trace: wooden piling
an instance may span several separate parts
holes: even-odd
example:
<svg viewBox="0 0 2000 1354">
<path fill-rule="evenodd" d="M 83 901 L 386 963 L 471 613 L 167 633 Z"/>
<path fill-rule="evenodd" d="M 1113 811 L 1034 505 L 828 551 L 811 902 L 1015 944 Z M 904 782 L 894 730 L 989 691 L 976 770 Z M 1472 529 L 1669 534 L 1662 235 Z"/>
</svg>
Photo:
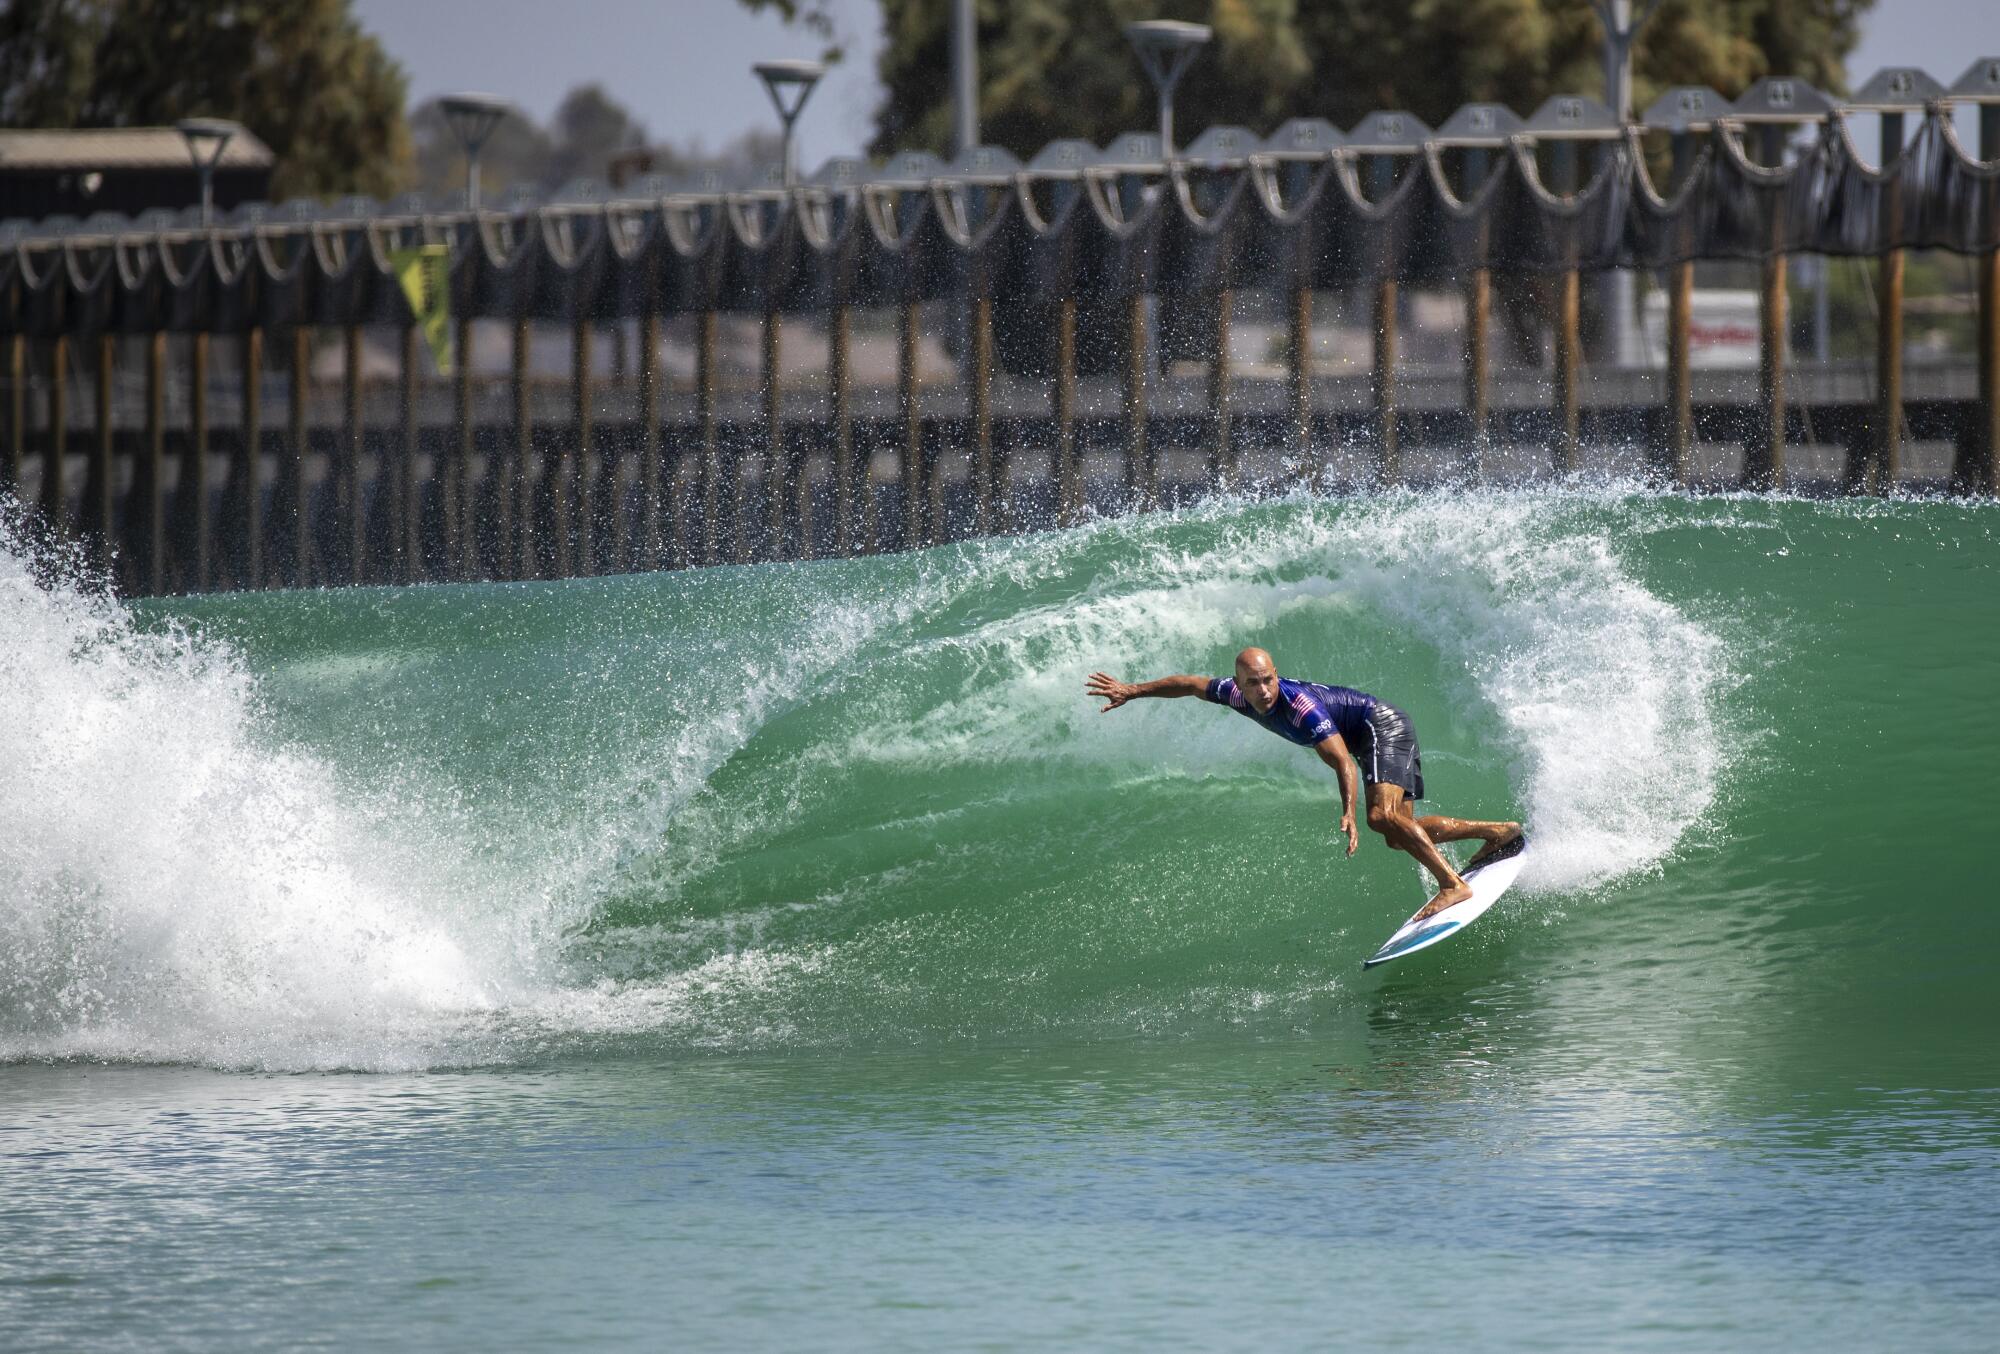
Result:
<svg viewBox="0 0 2000 1354">
<path fill-rule="evenodd" d="M 851 412 L 850 373 L 851 328 L 849 310 L 845 305 L 832 308 L 828 321 L 828 381 L 834 505 L 834 548 L 836 556 L 845 557 L 856 552 L 856 508 L 865 499 L 872 502 L 872 485 L 864 463 L 857 474 L 854 452 Z"/>
<path fill-rule="evenodd" d="M 1754 430 L 1745 451 L 1744 486 L 1756 490 L 1775 490 L 1785 486 L 1784 442 L 1786 409 L 1784 349 L 1786 334 L 1786 255 L 1774 252 L 1763 264 L 1760 309 L 1759 404 Z"/>
<path fill-rule="evenodd" d="M 737 485 L 736 556 L 740 563 L 767 551 L 773 559 L 782 553 L 785 524 L 783 471 L 784 447 L 780 361 L 782 318 L 776 311 L 766 311 L 761 333 L 762 421 L 761 447 L 755 455 L 764 502 L 764 521 L 760 524 L 763 541 L 754 543 L 749 540 L 749 515 L 745 510 L 750 489 L 747 476 L 739 474 Z"/>
<path fill-rule="evenodd" d="M 212 516 L 210 511 L 207 458 L 209 443 L 208 403 L 210 335 L 199 331 L 190 337 L 190 432 L 182 466 L 179 497 L 182 510 L 189 513 L 188 525 L 192 540 L 192 575 L 182 580 L 195 591 L 205 591 L 209 588 L 213 547 Z"/>
<path fill-rule="evenodd" d="M 1694 265 L 1690 260 L 1671 265 L 1666 328 L 1666 399 L 1663 471 L 1674 485 L 1684 490 L 1693 487 L 1693 411 L 1690 354 L 1690 341 Z"/>
<path fill-rule="evenodd" d="M 389 476 L 391 535 L 395 543 L 391 577 L 399 583 L 413 583 L 421 580 L 420 485 L 418 474 L 419 430 L 417 409 L 421 334 L 413 323 L 401 329 L 399 447 L 393 474 Z"/>
<path fill-rule="evenodd" d="M 1148 381 L 1150 358 L 1147 324 L 1147 296 L 1136 291 L 1126 302 L 1126 333 L 1123 408 L 1126 421 L 1126 466 L 1129 495 L 1140 511 L 1152 511 L 1158 506 L 1158 477 L 1148 433 Z"/>
<path fill-rule="evenodd" d="M 1574 474 L 1580 467 L 1580 370 L 1581 348 L 1580 272 L 1571 268 L 1560 275 L 1554 334 L 1554 389 L 1557 419 L 1555 455 L 1555 468 L 1558 474 Z"/>
<path fill-rule="evenodd" d="M 1754 429 L 1745 449 L 1744 485 L 1753 490 L 1773 490 L 1783 488 L 1786 416 L 1784 351 L 1787 334 L 1787 258 L 1782 252 L 1782 215 L 1773 213 L 1771 238 L 1767 243 L 1770 253 L 1763 263 L 1760 299 L 1759 405 Z M 1764 165 L 1775 168 L 1783 163 L 1784 127 L 1766 123 L 1758 128 L 1759 157 Z"/>
<path fill-rule="evenodd" d="M 1491 299 L 1491 271 L 1485 267 L 1473 268 L 1466 281 L 1467 318 L 1464 357 L 1465 403 L 1469 421 L 1466 474 L 1469 482 L 1477 483 L 1483 475 L 1486 455 L 1490 448 L 1491 376 L 1490 341 Z M 1470 202 L 1485 185 L 1489 172 L 1489 149 L 1483 146 L 1466 149 L 1463 164 L 1465 190 L 1462 198 Z M 1486 257 L 1490 241 L 1490 213 L 1482 213 L 1479 219 L 1478 251 L 1481 258 Z"/>
<path fill-rule="evenodd" d="M 635 571 L 632 544 L 631 498 L 626 479 L 632 444 L 625 437 L 613 436 L 602 443 L 603 489 L 610 501 L 599 512 L 609 520 L 610 541 L 598 543 L 598 572 L 615 574 Z M 631 372 L 623 319 L 613 320 L 613 367 L 609 383 L 615 387 L 629 383 Z M 644 449 L 643 425 L 637 429 L 639 446 Z M 641 426 L 646 414 L 641 410 L 636 411 Z"/>
<path fill-rule="evenodd" d="M 503 559 L 511 558 L 515 580 L 533 579 L 538 575 L 534 503 L 535 485 L 535 459 L 530 362 L 531 326 L 525 315 L 514 320 L 511 356 L 511 388 L 514 418 L 514 462 L 510 494 L 499 495 L 503 504 L 511 499 L 511 524 L 502 520 Z M 504 528 L 511 525 L 511 536 Z M 511 543 L 511 556 L 506 548 Z"/>
<path fill-rule="evenodd" d="M 1310 490 L 1317 488 L 1319 479 L 1312 440 L 1311 366 L 1311 329 L 1313 294 L 1309 287 L 1299 286 L 1290 292 L 1288 378 L 1290 438 L 1295 463 L 1293 473 L 1299 485 Z"/>
<path fill-rule="evenodd" d="M 1845 486 L 1850 490 L 1880 494 L 1892 492 L 1900 474 L 1903 421 L 1903 336 L 1904 250 L 1890 248 L 1878 261 L 1877 276 L 1876 393 L 1872 444 L 1864 466 L 1856 467 L 1850 454 Z M 1897 160 L 1903 152 L 1903 114 L 1890 110 L 1881 117 L 1881 163 L 1885 168 Z M 1889 239 L 1899 236 L 1901 228 L 1901 178 L 1893 175 L 1884 182 L 1881 204 L 1883 230 Z"/>
<path fill-rule="evenodd" d="M 575 518 L 575 503 L 581 476 L 578 466 L 584 434 L 584 401 L 576 362 L 587 342 L 581 321 L 571 328 L 570 427 L 558 431 L 551 453 L 544 458 L 546 495 L 549 506 L 552 541 L 551 577 L 562 579 L 576 575 L 577 524 Z"/>
<path fill-rule="evenodd" d="M 1876 397 L 1873 444 L 1861 485 L 1862 492 L 1885 494 L 1893 492 L 1900 475 L 1903 421 L 1903 378 L 1905 254 L 1901 249 L 1891 249 L 1879 259 L 1877 276 Z"/>
<path fill-rule="evenodd" d="M 935 444 L 925 449 L 925 466 L 927 543 L 939 544 L 951 540 L 951 530 L 946 504 L 947 479 L 942 462 L 943 451 Z"/>
<path fill-rule="evenodd" d="M 946 502 L 948 482 L 945 465 L 946 455 L 964 456 L 969 467 L 970 449 L 961 445 L 950 451 L 946 449 L 950 444 L 949 436 L 934 437 L 928 445 L 920 444 L 922 448 L 925 500 L 926 545 L 934 545 L 948 542 L 952 537 Z"/>
<path fill-rule="evenodd" d="M 1489 269 L 1477 268 L 1468 276 L 1466 293 L 1467 317 L 1464 357 L 1465 403 L 1469 421 L 1467 475 L 1469 482 L 1478 483 L 1490 443 L 1490 359 L 1491 275 Z"/>
<path fill-rule="evenodd" d="M 811 475 L 812 443 L 802 432 L 790 442 L 782 478 L 790 484 L 792 496 L 791 516 L 796 528 L 795 559 L 812 559 L 816 556 L 814 499 Z"/>
<path fill-rule="evenodd" d="M 901 307 L 898 330 L 897 369 L 898 410 L 901 430 L 900 451 L 903 479 L 904 549 L 913 549 L 930 543 L 929 526 L 925 521 L 924 464 L 922 449 L 917 367 L 918 307 L 916 302 L 906 300 Z"/>
<path fill-rule="evenodd" d="M 1054 458 L 1058 497 L 1058 525 L 1066 527 L 1076 525 L 1082 518 L 1084 498 L 1075 427 L 1076 383 L 1076 301 L 1066 295 L 1057 303 L 1052 398 L 1055 444 Z"/>
<path fill-rule="evenodd" d="M 1965 480 L 1970 491 L 1988 494 L 2000 493 L 2000 252 L 1989 252 L 1978 259 L 1977 364 L 1978 400 L 1971 440 L 1971 462 Z"/>
<path fill-rule="evenodd" d="M 259 479 L 262 428 L 263 330 L 253 325 L 244 334 L 241 341 L 243 396 L 240 442 L 230 478 L 233 502 L 231 516 L 240 538 L 240 586 L 253 590 L 263 587 L 264 527 Z"/>
<path fill-rule="evenodd" d="M 1240 466 L 1232 431 L 1230 342 L 1234 292 L 1223 290 L 1215 295 L 1211 359 L 1207 395 L 1210 430 L 1209 460 L 1212 468 L 1211 482 L 1227 493 L 1239 488 Z"/>
<path fill-rule="evenodd" d="M 300 324 L 293 329 L 288 413 L 289 505 L 293 586 L 303 588 L 311 585 L 311 540 L 308 424 L 307 420 L 310 372 L 311 330 Z"/>
<path fill-rule="evenodd" d="M 1373 310 L 1373 361 L 1371 373 L 1371 393 L 1376 422 L 1376 480 L 1378 487 L 1392 487 L 1400 482 L 1401 472 L 1398 439 L 1396 366 L 1398 329 L 1397 322 L 1397 284 L 1394 278 L 1383 278 L 1376 286 Z"/>
<path fill-rule="evenodd" d="M 141 467 L 144 503 L 142 511 L 128 515 L 139 528 L 143 545 L 134 555 L 142 555 L 145 594 L 158 597 L 165 591 L 166 539 L 165 486 L 165 370 L 167 337 L 164 331 L 154 331 L 148 338 L 146 384 L 146 438 Z"/>
<path fill-rule="evenodd" d="M 115 550 L 114 530 L 115 526 L 113 392 L 117 345 L 115 336 L 108 332 L 99 335 L 95 414 L 95 437 L 82 517 L 93 541 L 92 559 L 100 569 L 109 571 Z"/>
<path fill-rule="evenodd" d="M 50 528 L 59 534 L 65 525 L 66 487 L 64 468 L 67 434 L 67 374 L 69 343 L 68 335 L 58 332 L 51 341 L 49 347 L 49 395 L 46 408 L 47 418 L 40 502 L 41 513 Z"/>
<path fill-rule="evenodd" d="M 1959 479 L 1968 491 L 1991 495 L 2000 491 L 2000 252 L 1989 251 L 1976 259 L 1978 301 L 1976 347 L 1978 401 L 1966 443 L 1966 464 Z M 1980 105 L 1980 154 L 1985 161 L 2000 159 L 2000 104 Z"/>
<path fill-rule="evenodd" d="M 474 469 L 476 449 L 472 391 L 472 320 L 462 316 L 457 323 L 453 349 L 454 451 L 449 468 L 438 475 L 442 496 L 446 577 L 467 580 L 480 575 Z"/>
<path fill-rule="evenodd" d="M 996 531 L 996 502 L 998 491 L 993 443 L 992 410 L 993 343 L 990 299 L 982 295 L 972 301 L 968 337 L 968 408 L 977 533 L 983 536 Z"/>
<path fill-rule="evenodd" d="M 658 569 L 662 563 L 662 449 L 660 426 L 658 353 L 660 334 L 660 317 L 652 302 L 654 293 L 650 283 L 647 289 L 647 308 L 639 320 L 638 411 L 640 423 L 639 449 L 642 508 L 642 570 Z M 670 474 L 665 480 L 670 486 L 674 480 Z"/>
<path fill-rule="evenodd" d="M 717 375 L 716 358 L 717 317 L 714 311 L 703 311 L 696 316 L 696 418 L 698 430 L 702 544 L 701 562 L 706 565 L 719 564 L 719 508 L 720 472 L 716 420 Z"/>
<path fill-rule="evenodd" d="M 0 475 L 4 475 L 4 487 L 17 491 L 20 484 L 27 440 L 26 373 L 27 340 L 24 335 L 18 333 L 8 336 L 9 421 L 5 461 L 0 463 Z"/>
<path fill-rule="evenodd" d="M 1559 275 L 1553 343 L 1553 395 L 1557 425 L 1554 450 L 1554 469 L 1558 475 L 1574 474 L 1580 467 L 1580 385 L 1581 344 L 1580 273 L 1573 267 Z M 1578 192 L 1579 146 L 1575 141 L 1557 140 L 1549 145 L 1551 188 L 1568 200 Z"/>
<path fill-rule="evenodd" d="M 576 319 L 573 330 L 571 395 L 574 451 L 572 476 L 568 486 L 559 486 L 559 504 L 575 504 L 574 530 L 561 533 L 563 540 L 574 540 L 573 557 L 563 576 L 594 576 L 597 572 L 595 532 L 597 469 L 593 466 L 594 434 L 592 371 L 593 326 L 587 314 Z"/>
<path fill-rule="evenodd" d="M 337 468 L 338 508 L 348 583 L 359 584 L 367 580 L 366 515 L 361 473 L 365 431 L 362 397 L 362 337 L 359 325 L 345 327 L 344 414 L 342 442 Z"/>
</svg>

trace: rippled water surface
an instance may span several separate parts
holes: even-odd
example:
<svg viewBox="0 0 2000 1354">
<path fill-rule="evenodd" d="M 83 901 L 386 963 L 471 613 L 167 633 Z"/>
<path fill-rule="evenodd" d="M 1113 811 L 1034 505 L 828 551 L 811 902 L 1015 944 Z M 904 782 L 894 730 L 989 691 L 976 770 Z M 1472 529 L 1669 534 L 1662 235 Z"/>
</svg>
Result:
<svg viewBox="0 0 2000 1354">
<path fill-rule="evenodd" d="M 537 1349 L 568 1341 L 651 1347 L 931 1348 L 962 1344 L 1252 1347 L 1317 1341 L 1555 1348 L 1986 1348 L 2000 1312 L 2000 1226 L 1984 1205 L 2000 1182 L 2000 1091 L 1962 1088 L 1778 1089 L 1726 1064 L 1654 1065 L 1598 1043 L 1585 1057 L 1533 1046 L 1534 1004 L 1504 983 L 1384 995 L 1351 1039 L 995 1052 L 613 1061 L 420 1075 L 241 1076 L 178 1068 L 32 1067 L 0 1071 L 11 1114 L 0 1157 L 8 1182 L 0 1297 L 14 1347 L 383 1345 Z"/>
</svg>

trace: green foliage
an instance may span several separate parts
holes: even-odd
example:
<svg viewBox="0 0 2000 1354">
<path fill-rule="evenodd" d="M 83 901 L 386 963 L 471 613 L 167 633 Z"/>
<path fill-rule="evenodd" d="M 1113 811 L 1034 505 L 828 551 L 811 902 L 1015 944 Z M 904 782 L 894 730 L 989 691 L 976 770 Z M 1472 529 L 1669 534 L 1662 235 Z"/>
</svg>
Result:
<svg viewBox="0 0 2000 1354">
<path fill-rule="evenodd" d="M 166 125 L 186 116 L 228 117 L 240 122 L 271 147 L 277 158 L 273 197 L 390 194 L 407 179 L 411 148 L 403 114 L 407 86 L 402 71 L 350 15 L 348 0 L 9 0 L 0 10 L 0 122 L 10 126 L 69 127 Z"/>
<path fill-rule="evenodd" d="M 840 61 L 845 53 L 839 39 L 838 27 L 832 15 L 832 0 L 738 0 L 743 6 L 753 12 L 770 12 L 778 14 L 785 22 L 805 29 L 820 37 L 827 44 L 819 59 L 829 64 Z"/>
<path fill-rule="evenodd" d="M 1435 125 L 1463 103 L 1495 100 L 1527 114 L 1554 92 L 1603 92 L 1602 33 L 1589 0 L 1407 0 L 1101 0 L 978 0 L 981 138 L 1026 156 L 1056 137 L 1075 136 L 1098 142 L 1153 123 L 1152 94 L 1122 32 L 1127 21 L 1171 17 L 1210 24 L 1215 38 L 1180 86 L 1176 124 L 1187 139 L 1207 125 L 1229 122 L 1267 131 L 1288 116 L 1323 116 L 1346 128 L 1373 109 L 1405 108 Z M 1858 19 L 1874 0 L 1667 0 L 1642 32 L 1635 51 L 1634 98 L 1640 108 L 1672 84 L 1708 84 L 1732 96 L 1766 73 L 1792 74 L 1834 91 L 1843 85 L 1843 61 L 1858 37 Z M 951 130 L 949 41 L 951 0 L 883 0 L 885 38 L 879 70 L 888 95 L 878 114 L 875 154 L 908 148 L 948 149 Z"/>
<path fill-rule="evenodd" d="M 502 119 L 483 148 L 481 159 L 482 191 L 493 199 L 516 185 L 547 191 L 577 178 L 611 182 L 618 161 L 628 176 L 648 172 L 673 173 L 725 166 L 763 166 L 776 163 L 781 153 L 781 138 L 771 129 L 757 128 L 710 154 L 696 144 L 651 144 L 646 127 L 600 86 L 593 83 L 570 89 L 546 129 L 517 112 Z M 418 188 L 431 194 L 459 191 L 466 181 L 463 151 L 435 99 L 416 106 L 410 117 Z"/>
</svg>

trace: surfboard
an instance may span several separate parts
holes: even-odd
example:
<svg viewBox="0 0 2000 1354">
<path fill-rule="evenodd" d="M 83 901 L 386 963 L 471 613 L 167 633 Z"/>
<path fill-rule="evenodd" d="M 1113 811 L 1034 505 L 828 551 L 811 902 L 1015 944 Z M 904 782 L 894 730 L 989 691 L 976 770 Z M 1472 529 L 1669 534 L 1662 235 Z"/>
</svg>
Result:
<svg viewBox="0 0 2000 1354">
<path fill-rule="evenodd" d="M 1414 915 L 1371 957 L 1363 962 L 1364 969 L 1412 954 L 1447 939 L 1463 929 L 1494 905 L 1514 882 L 1525 861 L 1527 841 L 1524 834 L 1476 868 L 1460 874 L 1473 891 L 1473 896 L 1420 921 Z"/>
</svg>

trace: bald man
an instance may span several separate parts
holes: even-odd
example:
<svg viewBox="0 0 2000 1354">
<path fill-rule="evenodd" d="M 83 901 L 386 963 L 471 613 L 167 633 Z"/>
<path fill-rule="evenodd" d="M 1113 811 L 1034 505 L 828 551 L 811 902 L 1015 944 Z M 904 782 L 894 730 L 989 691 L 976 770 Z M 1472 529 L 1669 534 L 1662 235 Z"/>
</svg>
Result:
<svg viewBox="0 0 2000 1354">
<path fill-rule="evenodd" d="M 1517 822 L 1477 822 L 1439 816 L 1414 817 L 1413 804 L 1424 796 L 1420 753 L 1413 725 L 1404 712 L 1360 690 L 1280 678 L 1268 651 L 1250 646 L 1237 655 L 1234 679 L 1179 675 L 1131 685 L 1098 671 L 1088 678 L 1087 692 L 1108 702 L 1101 710 L 1106 713 L 1140 697 L 1176 698 L 1194 696 L 1229 707 L 1289 741 L 1312 748 L 1338 778 L 1342 808 L 1340 824 L 1350 858 L 1359 845 L 1355 819 L 1358 752 L 1367 789 L 1367 822 L 1389 845 L 1416 858 L 1436 879 L 1439 891 L 1416 916 L 1423 918 L 1470 897 L 1472 891 L 1436 845 L 1440 842 L 1479 838 L 1484 844 L 1467 866 L 1467 870 L 1516 849 L 1523 836 Z"/>
</svg>

